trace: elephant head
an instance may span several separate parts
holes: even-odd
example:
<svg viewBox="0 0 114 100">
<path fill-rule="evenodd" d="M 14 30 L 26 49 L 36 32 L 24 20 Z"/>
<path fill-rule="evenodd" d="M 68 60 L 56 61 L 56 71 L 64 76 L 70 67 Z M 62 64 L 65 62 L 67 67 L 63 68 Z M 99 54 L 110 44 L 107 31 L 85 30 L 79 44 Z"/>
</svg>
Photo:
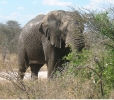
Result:
<svg viewBox="0 0 114 100">
<path fill-rule="evenodd" d="M 82 34 L 83 32 L 84 27 L 81 21 L 80 22 L 81 17 L 79 13 L 77 12 L 71 12 L 59 10 L 60 11 L 53 11 L 47 14 L 41 22 L 40 25 L 39 31 L 46 36 L 52 45 L 54 45 L 56 46 L 54 47 L 61 48 L 62 41 L 63 42 L 66 44 L 66 48 L 70 43 L 72 46 L 72 50 L 78 49 L 76 50 L 81 51 L 84 46 L 84 39 Z M 77 19 L 74 19 L 73 17 L 74 15 L 77 16 Z"/>
</svg>

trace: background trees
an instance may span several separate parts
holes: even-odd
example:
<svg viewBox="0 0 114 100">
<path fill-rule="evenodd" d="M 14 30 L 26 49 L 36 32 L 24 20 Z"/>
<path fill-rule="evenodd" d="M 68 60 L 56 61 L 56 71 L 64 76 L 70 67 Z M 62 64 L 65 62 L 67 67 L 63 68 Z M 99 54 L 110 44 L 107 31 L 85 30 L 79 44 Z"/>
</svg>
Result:
<svg viewBox="0 0 114 100">
<path fill-rule="evenodd" d="M 17 53 L 17 44 L 19 35 L 21 31 L 21 29 L 20 24 L 16 21 L 10 20 L 5 23 L 6 24 L 0 23 L 0 49 L 2 53 L 3 59 L 5 57 L 7 53 Z"/>
</svg>

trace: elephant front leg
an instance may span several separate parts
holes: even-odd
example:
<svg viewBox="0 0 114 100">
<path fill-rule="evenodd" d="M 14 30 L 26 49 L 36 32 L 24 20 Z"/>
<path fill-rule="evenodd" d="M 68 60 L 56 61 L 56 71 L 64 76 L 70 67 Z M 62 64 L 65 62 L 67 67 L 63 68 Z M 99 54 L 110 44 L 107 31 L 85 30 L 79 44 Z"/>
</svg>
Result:
<svg viewBox="0 0 114 100">
<path fill-rule="evenodd" d="M 55 70 L 57 66 L 57 62 L 59 61 L 60 57 L 60 49 L 56 47 L 54 46 L 56 45 L 51 45 L 50 41 L 48 40 L 46 39 L 48 38 L 43 38 L 42 41 L 44 53 L 46 65 L 47 65 L 48 73 L 48 78 L 52 78 L 54 73 L 55 73 Z"/>
<path fill-rule="evenodd" d="M 48 78 L 53 78 L 54 75 L 56 71 L 57 66 L 58 68 L 59 57 L 59 53 L 55 50 L 52 49 L 52 51 L 50 55 L 51 56 L 47 56 L 49 57 L 47 64 L 48 74 Z"/>
<path fill-rule="evenodd" d="M 50 79 L 51 77 L 52 79 L 55 72 L 55 64 L 53 60 L 50 60 L 47 64 L 48 74 L 48 78 Z"/>
</svg>

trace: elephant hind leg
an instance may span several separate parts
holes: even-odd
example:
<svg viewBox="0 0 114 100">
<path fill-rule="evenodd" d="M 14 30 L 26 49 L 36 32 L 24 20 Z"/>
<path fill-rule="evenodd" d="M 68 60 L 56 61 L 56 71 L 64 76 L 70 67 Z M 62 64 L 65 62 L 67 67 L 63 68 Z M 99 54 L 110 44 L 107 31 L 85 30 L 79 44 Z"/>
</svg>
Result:
<svg viewBox="0 0 114 100">
<path fill-rule="evenodd" d="M 44 64 L 32 64 L 30 65 L 31 69 L 31 79 L 34 81 L 38 79 L 38 73 L 40 69 L 43 65 Z"/>
<path fill-rule="evenodd" d="M 18 80 L 23 80 L 24 76 L 25 73 L 29 65 L 28 64 L 28 60 L 29 62 L 27 55 L 23 46 L 23 45 L 18 48 L 19 49 L 18 54 L 18 73 L 17 80 L 20 81 Z"/>
<path fill-rule="evenodd" d="M 25 73 L 28 67 L 24 66 L 23 67 L 19 67 L 18 73 L 17 80 L 23 80 Z"/>
<path fill-rule="evenodd" d="M 29 64 L 29 61 L 27 55 L 25 55 L 25 62 L 23 58 L 23 62 L 22 60 L 21 63 L 18 65 L 20 66 L 18 70 L 18 79 L 19 79 L 23 80 L 25 73 L 29 66 L 28 62 Z"/>
</svg>

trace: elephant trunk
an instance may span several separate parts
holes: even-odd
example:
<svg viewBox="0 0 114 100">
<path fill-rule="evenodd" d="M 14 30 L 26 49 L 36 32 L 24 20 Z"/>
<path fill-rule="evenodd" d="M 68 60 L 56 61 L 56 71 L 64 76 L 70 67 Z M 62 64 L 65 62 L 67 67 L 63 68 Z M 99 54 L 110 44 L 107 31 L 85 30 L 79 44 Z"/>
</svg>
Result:
<svg viewBox="0 0 114 100">
<path fill-rule="evenodd" d="M 70 45 L 73 52 L 76 51 L 81 52 L 82 50 L 85 46 L 84 38 L 82 32 L 81 34 L 79 30 L 75 30 L 75 31 L 69 34 L 68 35 L 66 39 L 66 47 L 68 47 Z"/>
</svg>

